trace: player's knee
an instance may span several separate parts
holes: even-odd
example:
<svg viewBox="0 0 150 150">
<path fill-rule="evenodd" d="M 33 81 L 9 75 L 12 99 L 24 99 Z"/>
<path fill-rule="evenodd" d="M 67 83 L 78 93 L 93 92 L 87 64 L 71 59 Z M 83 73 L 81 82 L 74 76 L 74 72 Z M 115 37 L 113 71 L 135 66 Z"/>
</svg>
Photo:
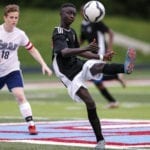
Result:
<svg viewBox="0 0 150 150">
<path fill-rule="evenodd" d="M 24 95 L 22 94 L 16 94 L 14 95 L 18 103 L 21 104 L 27 101 Z"/>
<path fill-rule="evenodd" d="M 90 70 L 91 74 L 94 75 L 99 74 L 97 73 L 102 73 L 103 71 L 103 69 L 105 64 L 101 63 L 98 63 L 94 64 Z"/>
</svg>

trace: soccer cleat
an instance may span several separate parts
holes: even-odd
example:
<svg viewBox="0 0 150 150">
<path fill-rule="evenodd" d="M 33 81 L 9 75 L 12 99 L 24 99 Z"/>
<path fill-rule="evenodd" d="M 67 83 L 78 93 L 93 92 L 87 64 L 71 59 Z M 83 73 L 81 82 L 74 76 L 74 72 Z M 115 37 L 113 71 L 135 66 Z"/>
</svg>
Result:
<svg viewBox="0 0 150 150">
<path fill-rule="evenodd" d="M 29 125 L 28 127 L 29 133 L 30 135 L 34 135 L 38 134 L 37 129 L 36 131 L 36 126 L 34 125 Z"/>
<path fill-rule="evenodd" d="M 129 48 L 127 52 L 127 53 L 124 65 L 124 72 L 127 74 L 133 73 L 132 72 L 134 68 L 134 64 L 136 56 L 136 52 L 133 48 Z"/>
<path fill-rule="evenodd" d="M 110 108 L 118 108 L 119 107 L 119 103 L 117 102 L 111 102 L 105 107 L 109 109 Z"/>
<path fill-rule="evenodd" d="M 95 148 L 95 150 L 105 150 L 105 142 L 106 141 L 102 140 L 98 142 Z"/>
</svg>

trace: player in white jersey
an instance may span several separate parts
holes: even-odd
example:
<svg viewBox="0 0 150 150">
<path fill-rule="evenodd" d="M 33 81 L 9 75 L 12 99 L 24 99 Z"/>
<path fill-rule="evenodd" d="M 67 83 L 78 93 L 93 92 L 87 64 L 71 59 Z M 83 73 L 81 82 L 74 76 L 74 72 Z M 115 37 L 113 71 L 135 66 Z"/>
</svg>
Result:
<svg viewBox="0 0 150 150">
<path fill-rule="evenodd" d="M 17 24 L 19 19 L 19 15 L 20 11 L 19 10 L 19 6 L 14 4 L 10 4 L 12 5 L 7 5 L 4 10 L 4 23 L 0 25 L 0 89 L 2 89 L 5 84 L 15 97 L 17 101 L 22 115 L 28 124 L 28 129 L 30 134 L 37 134 L 37 132 L 34 121 L 33 120 L 32 114 L 32 110 L 30 105 L 26 98 L 25 94 L 24 93 L 24 88 L 22 75 L 20 67 L 20 63 L 18 59 L 18 49 L 20 46 L 24 46 L 27 50 L 40 65 L 41 65 L 43 74 L 47 73 L 49 76 L 53 73 L 52 72 L 47 65 L 43 59 L 39 52 L 33 45 L 30 41 L 28 37 L 25 33 L 25 32 L 16 27 Z"/>
</svg>

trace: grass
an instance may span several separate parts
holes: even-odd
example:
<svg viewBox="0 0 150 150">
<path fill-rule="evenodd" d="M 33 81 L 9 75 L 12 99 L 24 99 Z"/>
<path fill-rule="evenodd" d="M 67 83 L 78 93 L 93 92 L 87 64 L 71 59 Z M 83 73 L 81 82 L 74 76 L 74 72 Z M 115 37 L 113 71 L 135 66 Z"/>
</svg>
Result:
<svg viewBox="0 0 150 150">
<path fill-rule="evenodd" d="M 60 120 L 65 119 L 70 120 L 75 119 L 82 118 L 86 119 L 87 117 L 85 107 L 83 103 L 78 103 L 72 102 L 72 101 L 68 95 L 66 90 L 64 87 L 63 89 L 59 88 L 50 87 L 49 89 L 33 90 L 26 90 L 26 94 L 28 99 L 29 99 L 33 109 L 34 114 L 36 117 L 40 117 L 47 118 L 50 120 Z M 107 104 L 107 103 L 105 99 L 101 96 L 94 86 L 90 87 L 90 91 L 96 101 L 97 105 L 98 112 L 102 117 L 103 118 L 125 118 L 130 119 L 149 119 L 149 101 L 150 93 L 149 95 L 150 86 L 145 86 L 147 87 L 141 88 L 140 86 L 134 87 L 129 87 L 125 89 L 119 87 L 108 87 L 109 90 L 112 94 L 120 103 L 120 107 L 117 109 L 112 109 L 108 110 L 103 107 Z M 1 92 L 1 101 L 0 112 L 1 116 L 15 116 L 19 117 L 20 115 L 19 110 L 15 107 L 17 107 L 17 105 L 13 100 L 13 96 L 6 91 L 2 91 L 4 92 Z M 130 111 L 130 115 L 125 112 Z M 12 111 L 6 111 L 6 107 L 7 109 Z M 141 114 L 138 112 L 142 112 Z M 59 90 L 56 92 L 54 91 Z M 71 117 L 74 116 L 74 118 Z"/>
<path fill-rule="evenodd" d="M 25 80 L 25 83 L 28 82 L 26 83 L 31 82 L 54 82 L 59 81 L 57 77 L 53 74 L 53 75 L 49 77 L 46 75 L 42 76 L 44 75 L 42 74 L 40 69 L 37 70 L 33 73 L 28 72 L 27 74 L 24 70 L 23 74 L 24 73 L 23 75 Z M 130 80 L 135 79 L 139 80 L 143 79 L 147 80 L 145 79 L 149 79 L 150 69 L 136 68 L 135 66 L 135 69 L 131 75 L 125 75 L 125 79 Z"/>
<path fill-rule="evenodd" d="M 15 143 L 11 143 L 10 145 L 12 146 L 8 147 L 8 143 L 3 143 L 1 144 L 0 142 L 0 149 L 3 150 L 60 150 L 58 149 L 65 150 L 85 150 L 85 148 L 73 147 L 67 146 L 65 147 L 61 146 L 45 145 L 37 144 L 39 145 L 35 144 L 31 144 L 33 145 L 29 144 Z M 92 148 L 86 148 L 86 150 L 92 150 Z"/>
<path fill-rule="evenodd" d="M 66 88 L 56 87 L 50 87 L 48 88 L 43 88 L 36 90 L 35 89 L 31 90 L 26 88 L 25 91 L 27 97 L 31 104 L 35 121 L 39 121 L 68 120 L 74 120 L 87 119 L 87 116 L 84 104 L 82 103 L 76 103 L 71 100 L 67 93 Z M 94 86 L 90 86 L 89 90 L 96 102 L 97 106 L 97 110 L 100 118 L 121 119 L 144 119 L 149 120 L 149 115 L 150 111 L 149 109 L 150 105 L 149 101 L 150 95 L 149 90 L 150 92 L 150 86 L 128 86 L 124 89 L 119 85 L 117 86 L 107 87 L 109 91 L 120 103 L 120 107 L 117 109 L 106 109 L 104 108 L 107 103 L 105 99 L 99 93 Z M 1 91 L 0 112 L 0 122 L 24 122 L 20 114 L 17 103 L 15 101 L 14 97 L 7 91 L 3 90 Z M 85 148 L 77 147 L 64 146 L 52 145 L 30 144 L 20 143 L 0 143 L 0 149 L 3 150 L 40 150 L 56 150 L 61 148 L 61 150 L 85 150 Z M 33 82 L 34 83 L 39 82 L 37 83 L 44 82 L 54 82 L 58 81 L 54 75 L 50 78 L 41 74 L 37 73 L 33 74 L 24 74 L 25 84 Z M 149 79 L 149 70 L 135 70 L 134 74 L 124 77 L 129 81 L 133 79 L 139 80 L 144 79 Z M 90 150 L 92 148 L 86 148 L 86 150 Z M 6 111 L 10 109 L 12 111 Z"/>
<path fill-rule="evenodd" d="M 84 104 L 82 103 L 76 103 L 71 100 L 67 93 L 66 88 L 56 87 L 49 87 L 48 89 L 43 87 L 43 88 L 37 90 L 25 89 L 26 95 L 31 104 L 35 121 L 45 121 L 70 120 L 74 120 L 87 119 L 87 116 Z M 91 85 L 89 89 L 96 102 L 97 106 L 97 110 L 100 118 L 121 119 L 144 119 L 149 120 L 149 115 L 150 111 L 149 109 L 150 105 L 149 101 L 150 95 L 149 90 L 150 92 L 150 86 L 128 86 L 124 89 L 119 85 L 117 86 L 107 87 L 113 96 L 119 101 L 120 105 L 119 109 L 106 109 L 104 108 L 107 103 L 105 99 L 102 96 L 95 88 L 95 87 Z M 0 122 L 6 123 L 7 122 L 24 122 L 20 114 L 17 103 L 15 101 L 14 97 L 7 91 L 3 90 L 1 91 L 0 112 Z M 90 150 L 91 148 L 72 147 L 68 146 L 48 145 L 35 144 L 15 143 L 5 143 L 1 142 L 0 145 L 0 149 L 3 150 L 55 150 L 59 149 L 64 150 Z M 41 74 L 37 73 L 33 74 L 24 74 L 25 83 L 38 82 L 38 83 L 43 82 L 54 82 L 58 81 L 54 75 L 50 78 Z M 133 74 L 125 77 L 128 81 L 134 79 L 138 80 L 145 79 L 149 79 L 149 70 L 136 70 Z M 12 111 L 6 111 L 10 109 Z"/>
<path fill-rule="evenodd" d="M 33 113 L 36 121 L 41 121 L 45 120 L 49 121 L 58 120 L 74 120 L 87 119 L 86 109 L 83 103 L 76 103 L 71 100 L 67 93 L 66 88 L 56 87 L 51 87 L 47 89 L 43 89 L 35 90 L 36 89 L 30 90 L 26 89 L 25 91 L 26 95 L 29 100 L 32 107 Z M 120 103 L 120 107 L 117 109 L 106 109 L 104 108 L 107 103 L 105 99 L 101 96 L 94 86 L 90 86 L 89 89 L 95 100 L 97 105 L 97 110 L 100 118 L 121 119 L 140 119 L 144 120 L 145 119 L 149 120 L 149 115 L 150 111 L 149 109 L 150 105 L 149 101 L 150 95 L 149 90 L 150 92 L 150 86 L 145 86 L 144 88 L 139 86 L 128 86 L 125 90 L 119 86 L 113 87 L 108 87 L 109 90 L 113 95 Z M 11 94 L 4 90 L 1 91 L 0 114 L 0 122 L 24 122 L 21 116 L 16 102 L 14 98 Z M 85 148 L 74 147 L 66 146 L 31 144 L 15 143 L 0 143 L 0 150 L 11 150 L 9 149 L 22 150 L 53 150 L 57 149 L 66 150 L 84 150 Z M 85 149 L 88 150 L 88 148 Z"/>
</svg>

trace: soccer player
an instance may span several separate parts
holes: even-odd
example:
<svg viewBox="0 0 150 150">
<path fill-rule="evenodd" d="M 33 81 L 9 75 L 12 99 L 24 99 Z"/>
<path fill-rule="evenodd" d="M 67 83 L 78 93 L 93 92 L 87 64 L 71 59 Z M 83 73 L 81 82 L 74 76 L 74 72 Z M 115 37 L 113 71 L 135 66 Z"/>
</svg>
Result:
<svg viewBox="0 0 150 150">
<path fill-rule="evenodd" d="M 85 81 L 93 79 L 100 79 L 103 73 L 108 74 L 124 73 L 129 74 L 133 71 L 134 67 L 134 62 L 136 55 L 134 49 L 129 49 L 124 64 L 108 64 L 99 59 L 99 55 L 92 52 L 98 50 L 98 46 L 94 40 L 88 46 L 80 48 L 79 44 L 75 30 L 70 26 L 74 22 L 76 14 L 76 8 L 74 4 L 70 3 L 66 3 L 61 6 L 60 11 L 60 25 L 54 28 L 53 35 L 52 34 L 53 50 L 52 65 L 56 75 L 62 82 L 67 89 L 70 96 L 73 100 L 77 102 L 81 101 L 85 103 L 86 108 L 89 121 L 92 127 L 95 134 L 97 143 L 96 148 L 98 150 L 105 148 L 105 142 L 104 137 L 102 133 L 100 121 L 96 109 L 96 104 L 94 100 L 90 94 L 85 84 Z M 114 53 L 113 51 L 108 51 L 103 57 L 104 60 L 111 60 Z M 80 56 L 90 59 L 87 61 L 77 57 Z"/>
<path fill-rule="evenodd" d="M 18 24 L 20 9 L 19 11 L 19 6 L 15 4 L 11 4 L 4 7 L 4 23 L 0 25 L 0 89 L 1 89 L 5 86 L 3 85 L 7 85 L 8 88 L 12 93 L 16 99 L 18 103 L 20 110 L 21 113 L 28 125 L 29 134 L 37 134 L 37 132 L 35 124 L 33 120 L 31 107 L 25 96 L 23 87 L 24 87 L 22 72 L 21 72 L 19 59 L 18 58 L 18 50 L 20 46 L 24 46 L 26 50 L 30 53 L 37 62 L 41 65 L 43 74 L 48 73 L 49 77 L 52 73 L 52 72 L 47 65 L 38 51 L 31 42 L 25 32 L 15 26 Z"/>
<path fill-rule="evenodd" d="M 96 39 L 96 43 L 97 42 L 99 47 L 100 47 L 98 51 L 99 54 L 104 55 L 107 51 L 112 50 L 113 40 L 114 33 L 113 32 L 108 26 L 101 21 L 101 22 L 94 23 L 90 23 L 90 22 L 83 19 L 81 24 L 80 35 L 80 45 L 82 45 L 86 40 L 89 44 L 90 43 L 94 40 L 92 39 Z M 103 75 L 103 78 L 100 80 L 92 80 L 92 81 L 99 91 L 106 99 L 108 102 L 108 106 L 107 104 L 106 108 L 116 108 L 120 105 L 119 104 L 116 99 L 112 96 L 103 83 L 103 81 L 117 80 L 118 81 L 122 84 L 123 87 L 125 87 L 125 83 L 122 77 L 124 76 L 121 74 L 116 74 L 114 75 Z M 81 14 L 83 17 L 82 9 L 83 9 L 81 6 Z M 108 43 L 106 40 L 106 36 L 108 36 Z"/>
</svg>

